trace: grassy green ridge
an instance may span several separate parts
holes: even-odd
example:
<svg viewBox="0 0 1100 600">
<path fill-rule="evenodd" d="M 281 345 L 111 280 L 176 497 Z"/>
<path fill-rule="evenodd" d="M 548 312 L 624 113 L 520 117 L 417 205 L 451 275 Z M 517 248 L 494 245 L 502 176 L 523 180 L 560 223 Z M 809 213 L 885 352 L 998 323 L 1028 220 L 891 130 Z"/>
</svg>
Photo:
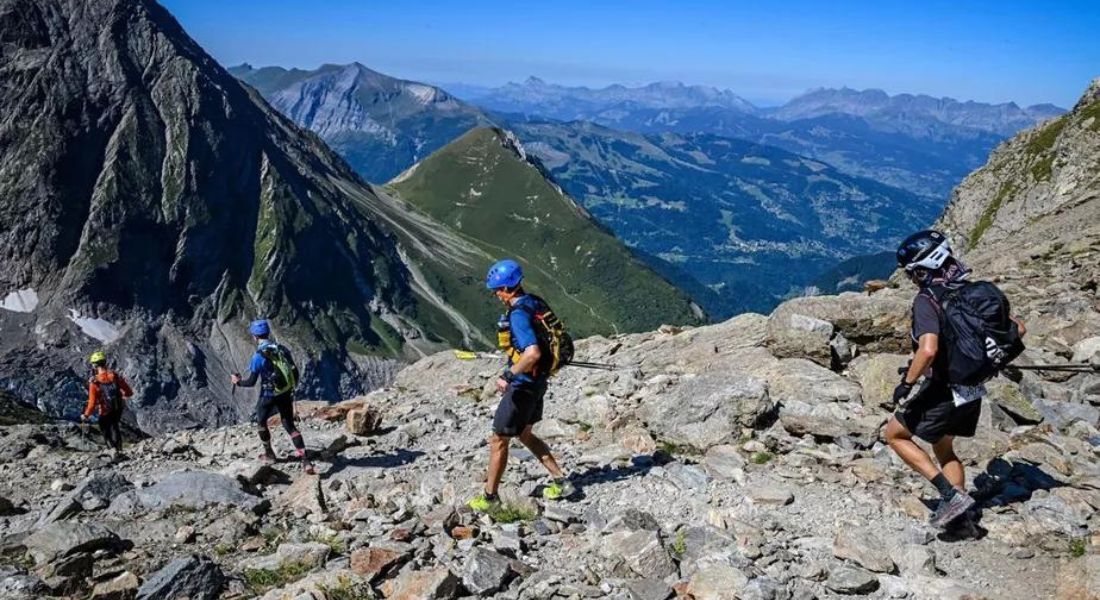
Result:
<svg viewBox="0 0 1100 600">
<path fill-rule="evenodd" d="M 688 297 L 637 259 L 628 248 L 599 226 L 533 164 L 522 157 L 500 129 L 478 127 L 435 153 L 388 186 L 399 198 L 451 228 L 490 257 L 515 257 L 525 266 L 528 290 L 544 296 L 578 336 L 654 329 L 664 323 L 690 324 L 700 321 Z M 490 319 L 500 310 L 490 302 L 484 309 L 488 295 L 480 282 L 490 263 L 489 259 L 458 282 L 455 274 L 435 274 L 437 284 L 448 293 L 448 301 L 463 313 Z"/>
</svg>

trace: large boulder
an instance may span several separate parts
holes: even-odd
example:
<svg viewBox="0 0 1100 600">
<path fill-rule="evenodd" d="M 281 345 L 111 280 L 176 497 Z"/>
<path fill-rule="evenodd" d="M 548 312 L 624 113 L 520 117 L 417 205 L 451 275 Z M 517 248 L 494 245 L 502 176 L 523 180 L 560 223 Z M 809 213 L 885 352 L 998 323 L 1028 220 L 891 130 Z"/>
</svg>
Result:
<svg viewBox="0 0 1100 600">
<path fill-rule="evenodd" d="M 49 524 L 37 530 L 24 540 L 23 544 L 37 565 L 43 565 L 58 559 L 79 553 L 86 553 L 101 549 L 113 547 L 119 544 L 120 540 L 117 535 L 104 526 L 96 523 L 77 523 L 61 521 Z"/>
<path fill-rule="evenodd" d="M 834 334 L 834 325 L 827 321 L 791 310 L 781 312 L 777 310 L 768 321 L 766 346 L 778 357 L 783 358 L 799 357 L 808 359 L 828 367 L 832 361 L 832 351 L 830 344 Z"/>
<path fill-rule="evenodd" d="M 822 349 L 818 343 L 822 336 L 818 333 L 812 346 L 796 341 L 801 331 L 791 324 L 791 316 L 796 314 L 830 323 L 835 331 L 863 352 L 878 353 L 903 353 L 909 351 L 909 334 L 912 293 L 902 290 L 887 289 L 873 295 L 846 292 L 835 296 L 820 296 L 797 298 L 783 303 L 773 312 L 768 321 L 769 345 L 775 351 L 779 348 L 789 348 L 791 352 L 777 351 L 777 355 L 805 357 L 824 365 L 830 364 L 823 360 L 830 348 Z M 813 350 L 808 354 L 797 354 L 800 347 L 804 350 Z"/>
<path fill-rule="evenodd" d="M 909 356 L 900 354 L 874 354 L 857 357 L 849 366 L 849 371 L 852 377 L 860 383 L 862 401 L 866 406 L 880 410 L 889 411 L 895 408 L 892 396 L 894 389 L 901 380 L 898 368 L 906 366 Z"/>
<path fill-rule="evenodd" d="M 815 404 L 834 402 L 860 403 L 862 399 L 860 386 L 806 359 L 783 359 L 761 372 L 767 378 L 769 398 L 774 402 L 781 405 L 789 401 L 794 400 Z"/>
<path fill-rule="evenodd" d="M 169 474 L 152 486 L 136 490 L 119 496 L 112 502 L 109 512 L 119 516 L 124 516 L 145 511 L 177 509 L 198 511 L 213 505 L 230 505 L 257 512 L 264 510 L 268 504 L 263 498 L 245 492 L 237 478 L 219 473 L 204 471 L 176 471 Z"/>
<path fill-rule="evenodd" d="M 728 373 L 709 373 L 685 378 L 678 385 L 646 401 L 641 408 L 640 414 L 649 428 L 659 439 L 705 451 L 709 447 L 736 439 L 743 428 L 756 426 L 767 420 L 775 409 L 764 382 L 758 378 L 732 375 Z"/>
<path fill-rule="evenodd" d="M 192 555 L 175 559 L 158 571 L 148 577 L 137 593 L 137 600 L 214 600 L 219 597 L 226 584 L 225 576 L 217 563 L 205 556 Z"/>
<path fill-rule="evenodd" d="M 862 404 L 850 403 L 828 403 L 814 404 L 797 400 L 789 400 L 783 404 L 779 412 L 780 423 L 787 432 L 796 436 L 812 435 L 815 439 L 832 440 L 848 438 L 860 445 L 866 447 L 872 445 L 878 436 L 879 429 L 889 416 L 882 414 L 867 414 Z"/>
</svg>

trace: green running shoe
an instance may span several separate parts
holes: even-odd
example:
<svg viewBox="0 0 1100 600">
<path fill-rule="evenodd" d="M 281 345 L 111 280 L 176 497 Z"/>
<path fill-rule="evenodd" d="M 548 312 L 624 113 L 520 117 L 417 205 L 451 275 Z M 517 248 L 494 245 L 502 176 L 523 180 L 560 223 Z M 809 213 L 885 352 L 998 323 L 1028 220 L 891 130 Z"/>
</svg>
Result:
<svg viewBox="0 0 1100 600">
<path fill-rule="evenodd" d="M 570 497 L 576 492 L 574 484 L 564 479 L 553 481 L 543 489 L 542 495 L 545 500 L 558 500 Z"/>
<path fill-rule="evenodd" d="M 484 493 L 482 493 L 467 502 L 467 505 L 473 510 L 477 512 L 486 513 L 500 509 L 501 503 L 499 497 L 490 498 Z"/>
</svg>

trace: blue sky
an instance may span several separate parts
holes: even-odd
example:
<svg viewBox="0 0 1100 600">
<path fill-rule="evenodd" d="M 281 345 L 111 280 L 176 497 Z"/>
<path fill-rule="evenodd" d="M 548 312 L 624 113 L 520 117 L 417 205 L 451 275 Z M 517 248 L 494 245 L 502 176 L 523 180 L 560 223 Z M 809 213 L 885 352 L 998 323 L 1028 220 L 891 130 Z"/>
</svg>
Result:
<svg viewBox="0 0 1100 600">
<path fill-rule="evenodd" d="M 359 62 L 388 74 L 421 81 L 497 85 L 535 75 L 551 82 L 594 86 L 674 80 L 729 88 L 755 102 L 773 105 L 813 87 L 881 88 L 891 93 L 912 92 L 991 102 L 1016 101 L 1021 104 L 1052 102 L 1068 108 L 1100 70 L 1100 2 L 949 2 L 931 1 L 829 2 L 611 1 L 501 2 L 371 2 L 344 0 L 161 0 L 196 40 L 224 65 L 249 64 L 312 68 L 324 63 Z"/>
</svg>

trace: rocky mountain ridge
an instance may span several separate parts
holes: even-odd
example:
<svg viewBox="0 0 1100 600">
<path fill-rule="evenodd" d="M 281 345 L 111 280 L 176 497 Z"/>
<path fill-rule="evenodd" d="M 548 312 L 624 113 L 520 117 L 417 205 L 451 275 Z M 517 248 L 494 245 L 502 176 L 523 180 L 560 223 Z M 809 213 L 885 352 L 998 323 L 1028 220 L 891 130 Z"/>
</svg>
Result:
<svg viewBox="0 0 1100 600">
<path fill-rule="evenodd" d="M 654 329 L 666 319 L 685 324 L 701 323 L 706 317 L 690 298 L 641 262 L 557 184 L 545 167 L 511 132 L 495 128 L 481 128 L 472 130 L 412 167 L 387 186 L 388 193 L 450 228 L 482 251 L 515 257 L 525 268 L 525 288 L 550 300 L 555 311 L 576 335 L 583 336 L 598 332 Z M 501 306 L 485 306 L 483 286 L 460 286 L 437 286 L 451 304 L 487 323 L 495 323 Z"/>
<path fill-rule="evenodd" d="M 490 121 L 480 110 L 455 98 L 440 88 L 417 82 L 401 80 L 376 72 L 358 63 L 345 65 L 324 65 L 314 70 L 286 69 L 279 67 L 254 68 L 246 64 L 228 68 L 231 74 L 257 89 L 270 104 L 299 125 L 317 133 L 365 179 L 372 182 L 384 183 L 415 163 L 474 127 L 489 125 Z"/>
</svg>

